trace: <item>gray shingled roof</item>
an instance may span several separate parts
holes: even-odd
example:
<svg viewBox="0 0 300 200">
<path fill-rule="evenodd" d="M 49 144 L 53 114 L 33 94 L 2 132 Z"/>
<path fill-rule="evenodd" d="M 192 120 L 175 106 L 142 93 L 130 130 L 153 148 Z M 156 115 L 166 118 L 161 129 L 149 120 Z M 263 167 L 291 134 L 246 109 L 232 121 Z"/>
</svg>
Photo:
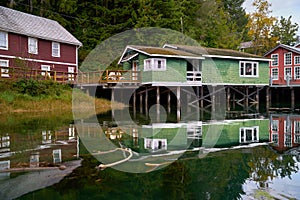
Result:
<svg viewBox="0 0 300 200">
<path fill-rule="evenodd" d="M 0 30 L 15 33 L 24 35 L 37 38 L 53 41 L 81 46 L 83 44 L 78 40 L 70 33 L 56 21 L 25 13 L 8 8 L 0 6 Z"/>
<path fill-rule="evenodd" d="M 264 57 L 253 54 L 251 54 L 234 50 L 230 49 L 226 49 L 212 48 L 197 46 L 180 45 L 174 44 L 167 44 L 164 46 L 168 48 L 173 47 L 174 47 L 178 49 L 178 50 L 185 51 L 198 55 L 203 55 L 203 56 L 207 55 L 218 56 L 226 56 L 237 57 L 250 58 L 254 58 L 263 59 Z M 169 45 L 170 47 L 168 47 Z"/>
<path fill-rule="evenodd" d="M 200 56 L 189 52 L 174 49 L 170 49 L 158 47 L 146 46 L 131 45 L 127 47 L 138 50 L 150 55 L 161 55 L 172 56 L 177 57 L 175 56 L 181 57 L 179 56 L 186 57 L 198 57 Z"/>
</svg>

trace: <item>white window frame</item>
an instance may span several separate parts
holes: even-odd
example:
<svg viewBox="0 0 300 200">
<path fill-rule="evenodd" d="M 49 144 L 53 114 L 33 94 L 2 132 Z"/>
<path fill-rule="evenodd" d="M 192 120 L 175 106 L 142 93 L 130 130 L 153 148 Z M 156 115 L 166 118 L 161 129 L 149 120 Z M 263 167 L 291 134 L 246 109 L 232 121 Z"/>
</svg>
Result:
<svg viewBox="0 0 300 200">
<path fill-rule="evenodd" d="M 34 38 L 28 37 L 28 53 L 34 54 L 38 54 L 38 39 Z"/>
<path fill-rule="evenodd" d="M 2 35 L 3 33 L 4 37 L 4 41 L 0 40 L 0 49 L 4 50 L 8 50 L 8 33 L 6 32 L 0 31 L 0 35 Z M 0 38 L 1 40 L 1 36 Z"/>
<path fill-rule="evenodd" d="M 144 62 L 144 71 L 166 71 L 166 66 L 167 68 L 166 63 L 167 63 L 166 59 L 160 58 L 148 58 L 150 59 L 145 59 Z M 159 68 L 159 64 L 160 62 L 160 66 Z"/>
<path fill-rule="evenodd" d="M 1 73 L 1 77 L 9 77 L 9 60 L 0 59 Z M 2 65 L 2 63 L 5 63 L 5 65 Z"/>
<path fill-rule="evenodd" d="M 294 69 L 294 79 L 300 79 L 300 66 L 295 66 Z"/>
<path fill-rule="evenodd" d="M 284 53 L 284 64 L 285 66 L 290 65 L 292 65 L 292 53 L 290 52 L 286 52 L 288 53 Z M 288 54 L 290 58 L 288 60 L 287 58 Z M 286 62 L 289 61 L 291 62 Z"/>
<path fill-rule="evenodd" d="M 275 68 L 271 68 L 271 74 L 272 80 L 278 80 L 279 78 L 279 68 L 277 67 Z M 275 74 L 275 71 L 277 71 L 277 75 L 273 75 Z"/>
<path fill-rule="evenodd" d="M 71 81 L 75 81 L 75 67 L 68 67 L 68 80 Z"/>
<path fill-rule="evenodd" d="M 294 65 L 300 65 L 300 56 L 294 56 Z"/>
<path fill-rule="evenodd" d="M 240 143 L 244 143 L 259 142 L 259 126 L 255 126 L 251 127 L 241 127 L 239 130 L 239 141 Z M 251 131 L 251 140 L 247 140 L 247 131 Z M 255 129 L 256 131 L 256 136 L 255 133 Z"/>
<path fill-rule="evenodd" d="M 284 120 L 284 134 L 289 133 L 287 134 L 291 134 L 292 129 L 290 120 Z"/>
<path fill-rule="evenodd" d="M 285 133 L 284 136 L 284 147 L 292 147 L 292 134 L 290 133 Z"/>
<path fill-rule="evenodd" d="M 274 146 L 279 146 L 279 134 L 277 133 L 272 133 L 271 138 L 271 143 L 272 141 Z"/>
<path fill-rule="evenodd" d="M 279 54 L 271 54 L 271 60 L 272 58 L 271 65 L 272 66 L 278 66 L 279 60 Z"/>
<path fill-rule="evenodd" d="M 46 75 L 50 76 L 50 73 L 49 73 L 51 70 L 51 66 L 49 65 L 41 65 L 41 72 L 42 70 L 41 74 L 42 76 L 46 76 Z"/>
<path fill-rule="evenodd" d="M 259 64 L 258 62 L 244 61 L 240 61 L 239 64 L 239 73 L 240 77 L 259 77 Z M 245 66 L 250 64 L 251 65 L 250 68 L 251 66 L 250 72 L 251 70 L 251 74 L 246 74 L 248 73 L 247 71 L 249 66 Z M 256 64 L 256 74 L 253 72 L 255 72 L 254 68 Z"/>
<path fill-rule="evenodd" d="M 60 57 L 60 43 L 56 42 L 52 42 L 52 56 L 55 57 Z"/>
<path fill-rule="evenodd" d="M 271 125 L 271 129 L 272 133 L 278 133 L 279 125 L 279 120 L 272 120 Z"/>
<path fill-rule="evenodd" d="M 287 71 L 288 70 L 290 70 L 290 78 L 291 80 L 293 76 L 292 71 L 292 67 L 284 67 L 284 80 L 287 80 L 287 74 L 288 76 Z"/>
</svg>

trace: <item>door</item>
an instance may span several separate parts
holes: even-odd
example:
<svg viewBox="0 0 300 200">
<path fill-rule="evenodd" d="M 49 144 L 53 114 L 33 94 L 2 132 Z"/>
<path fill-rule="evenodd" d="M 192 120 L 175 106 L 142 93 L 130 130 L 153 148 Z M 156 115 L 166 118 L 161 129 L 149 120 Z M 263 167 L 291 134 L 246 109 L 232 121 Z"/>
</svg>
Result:
<svg viewBox="0 0 300 200">
<path fill-rule="evenodd" d="M 132 64 L 132 79 L 133 81 L 137 81 L 138 79 L 138 62 L 137 61 L 133 61 Z"/>
</svg>

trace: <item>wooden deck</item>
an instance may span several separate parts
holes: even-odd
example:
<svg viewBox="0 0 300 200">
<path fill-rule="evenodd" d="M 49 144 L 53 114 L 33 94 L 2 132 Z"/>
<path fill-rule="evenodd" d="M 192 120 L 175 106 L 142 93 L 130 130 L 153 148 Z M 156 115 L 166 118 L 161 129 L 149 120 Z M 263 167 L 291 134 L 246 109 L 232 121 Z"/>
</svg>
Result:
<svg viewBox="0 0 300 200">
<path fill-rule="evenodd" d="M 1 67 L 0 65 L 0 80 L 17 80 L 24 79 L 45 80 L 52 80 L 56 82 L 63 83 L 67 83 L 74 84 L 75 82 L 76 73 L 71 73 L 60 71 L 45 71 L 37 69 L 32 69 L 16 67 Z"/>
<path fill-rule="evenodd" d="M 46 80 L 52 80 L 56 82 L 63 83 L 67 83 L 81 85 L 104 85 L 112 83 L 112 84 L 121 83 L 132 83 L 137 84 L 141 82 L 141 76 L 140 71 L 122 70 L 107 70 L 91 72 L 87 72 L 71 73 L 59 71 L 45 71 L 38 69 L 33 69 L 13 67 L 0 67 L 0 80 L 16 80 L 23 79 Z"/>
<path fill-rule="evenodd" d="M 122 70 L 102 70 L 104 71 L 88 72 L 79 72 L 78 75 L 76 84 L 79 85 L 100 85 L 121 83 L 122 84 L 129 84 L 134 83 L 132 84 L 137 84 L 141 82 L 141 75 L 140 71 Z"/>
</svg>

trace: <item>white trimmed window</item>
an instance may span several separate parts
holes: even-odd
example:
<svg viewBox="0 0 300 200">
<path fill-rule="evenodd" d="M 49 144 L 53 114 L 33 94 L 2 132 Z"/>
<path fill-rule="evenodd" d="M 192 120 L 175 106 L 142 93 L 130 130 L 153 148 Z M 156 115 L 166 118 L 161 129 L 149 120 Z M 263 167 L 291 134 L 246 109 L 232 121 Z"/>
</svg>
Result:
<svg viewBox="0 0 300 200">
<path fill-rule="evenodd" d="M 294 70 L 294 78 L 296 79 L 300 79 L 300 67 L 295 67 Z"/>
<path fill-rule="evenodd" d="M 299 65 L 300 63 L 300 56 L 295 56 L 294 59 L 294 63 L 295 65 Z"/>
<path fill-rule="evenodd" d="M 272 80 L 278 80 L 279 76 L 279 72 L 278 68 L 272 68 L 271 70 L 271 74 Z"/>
<path fill-rule="evenodd" d="M 0 60 L 1 73 L 1 77 L 9 77 L 9 60 Z"/>
<path fill-rule="evenodd" d="M 152 58 L 150 59 L 145 59 L 144 62 L 144 71 L 165 71 L 166 69 L 166 59 Z"/>
<path fill-rule="evenodd" d="M 60 57 L 60 43 L 56 42 L 52 42 L 52 56 L 55 57 Z"/>
<path fill-rule="evenodd" d="M 45 75 L 50 76 L 50 65 L 41 65 L 41 71 L 42 69 L 41 75 L 43 76 L 47 76 Z"/>
<path fill-rule="evenodd" d="M 7 50 L 8 48 L 8 34 L 9 33 L 5 32 L 0 31 L 0 49 Z"/>
<path fill-rule="evenodd" d="M 292 63 L 292 53 L 290 52 L 286 53 L 284 55 L 284 65 L 291 65 Z"/>
<path fill-rule="evenodd" d="M 241 61 L 240 62 L 240 76 L 243 77 L 258 77 L 258 62 Z"/>
<path fill-rule="evenodd" d="M 35 38 L 28 38 L 28 53 L 34 54 L 38 54 L 38 40 Z"/>
<path fill-rule="evenodd" d="M 239 142 L 241 143 L 258 142 L 259 142 L 259 127 L 257 126 L 253 127 L 242 127 L 239 129 L 240 133 L 240 135 Z"/>
<path fill-rule="evenodd" d="M 271 124 L 271 128 L 272 132 L 278 133 L 279 124 L 279 120 L 272 120 Z"/>
<path fill-rule="evenodd" d="M 284 80 L 287 80 L 288 78 L 291 79 L 292 77 L 292 68 L 290 67 L 285 67 L 284 70 Z"/>
<path fill-rule="evenodd" d="M 74 81 L 75 79 L 75 73 L 74 75 L 75 71 L 75 67 L 68 67 L 68 80 L 70 81 Z"/>
<path fill-rule="evenodd" d="M 278 133 L 272 133 L 271 138 L 271 143 L 272 141 L 274 146 L 279 146 L 279 140 Z"/>
<path fill-rule="evenodd" d="M 272 63 L 271 61 L 272 65 L 273 66 L 278 66 L 279 55 L 277 54 L 273 54 L 271 55 Z"/>
</svg>

